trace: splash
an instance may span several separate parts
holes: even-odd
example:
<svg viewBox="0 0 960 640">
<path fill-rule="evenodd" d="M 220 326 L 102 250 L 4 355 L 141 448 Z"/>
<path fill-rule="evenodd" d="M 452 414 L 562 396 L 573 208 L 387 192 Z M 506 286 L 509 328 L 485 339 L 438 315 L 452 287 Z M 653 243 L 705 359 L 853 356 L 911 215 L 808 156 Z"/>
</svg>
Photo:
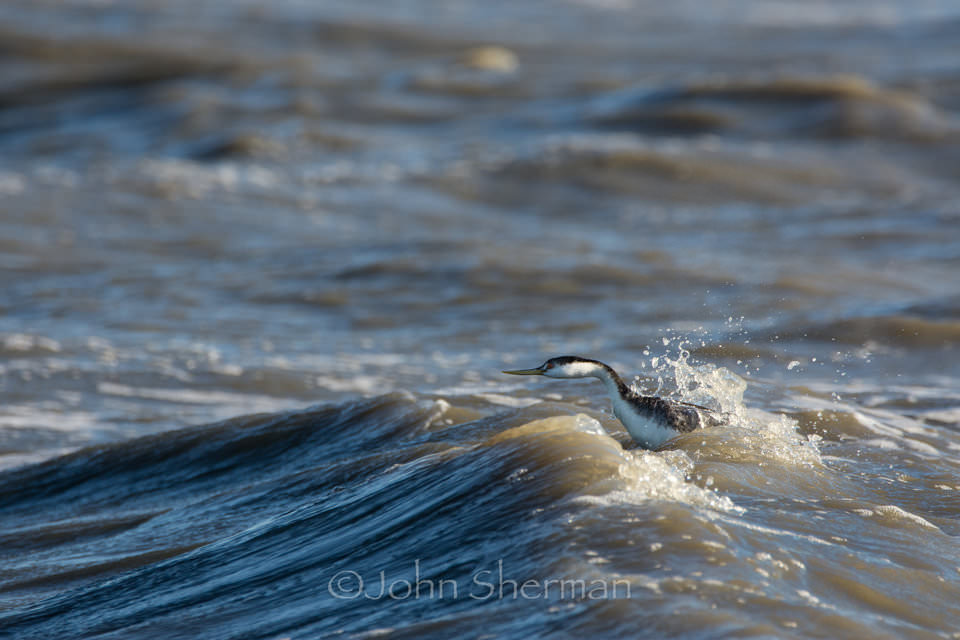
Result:
<svg viewBox="0 0 960 640">
<path fill-rule="evenodd" d="M 693 460 L 684 452 L 679 450 L 656 452 L 641 450 L 627 450 L 614 446 L 604 451 L 608 455 L 618 457 L 616 480 L 609 490 L 600 495 L 579 495 L 574 501 L 600 505 L 619 504 L 640 504 L 652 501 L 665 501 L 682 503 L 692 506 L 722 512 L 739 514 L 745 511 L 726 496 L 721 495 L 714 489 L 699 486 L 689 481 L 689 477 L 695 466 Z M 597 420 L 580 413 L 574 419 L 574 428 L 578 431 L 596 436 L 604 441 L 614 442 Z"/>
<path fill-rule="evenodd" d="M 797 421 L 787 416 L 748 407 L 743 400 L 748 386 L 746 380 L 729 369 L 709 363 L 692 365 L 690 348 L 696 344 L 705 346 L 705 336 L 671 335 L 662 338 L 664 353 L 652 356 L 644 368 L 652 373 L 647 381 L 640 377 L 634 380 L 633 388 L 640 393 L 660 395 L 679 401 L 700 405 L 714 411 L 723 422 L 717 435 L 724 435 L 724 442 L 713 442 L 712 446 L 738 450 L 744 455 L 783 462 L 818 466 L 822 465 L 818 444 L 821 439 L 818 435 L 805 436 L 799 433 Z M 651 382 L 656 386 L 651 392 Z"/>
<path fill-rule="evenodd" d="M 665 500 L 679 502 L 716 511 L 743 514 L 745 509 L 737 505 L 728 497 L 720 494 L 714 489 L 699 486 L 689 481 L 689 476 L 694 467 L 694 463 L 687 454 L 681 451 L 671 451 L 659 453 L 639 450 L 625 452 L 626 459 L 619 469 L 620 475 L 624 482 L 624 488 L 607 495 L 607 500 L 617 502 L 633 502 L 651 500 Z"/>
<path fill-rule="evenodd" d="M 665 353 L 650 357 L 649 363 L 643 363 L 642 367 L 650 370 L 656 386 L 651 390 L 638 375 L 632 386 L 636 391 L 649 395 L 661 395 L 676 400 L 701 405 L 718 412 L 726 414 L 742 415 L 745 409 L 742 399 L 748 385 L 745 380 L 728 369 L 711 364 L 691 365 L 690 360 L 690 349 L 696 339 L 688 336 L 662 337 Z M 706 341 L 701 337 L 699 343 L 703 347 Z M 643 355 L 651 355 L 648 349 Z"/>
</svg>

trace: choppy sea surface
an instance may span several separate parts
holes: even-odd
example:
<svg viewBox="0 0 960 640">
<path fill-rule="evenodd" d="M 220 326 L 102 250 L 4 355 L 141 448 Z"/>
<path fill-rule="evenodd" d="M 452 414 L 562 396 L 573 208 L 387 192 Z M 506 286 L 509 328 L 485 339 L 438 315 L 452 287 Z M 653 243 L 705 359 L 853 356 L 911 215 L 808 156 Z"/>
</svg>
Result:
<svg viewBox="0 0 960 640">
<path fill-rule="evenodd" d="M 930 0 L 643 2 L 637 0 L 336 2 L 190 0 L 7 0 L 0 16 L 0 638 L 305 638 L 594 637 L 959 638 L 960 634 L 960 36 L 960 4 Z M 564 353 L 595 357 L 615 367 L 639 390 L 710 406 L 725 424 L 683 435 L 656 451 L 638 450 L 613 416 L 600 383 L 503 377 L 501 368 L 532 367 Z"/>
</svg>

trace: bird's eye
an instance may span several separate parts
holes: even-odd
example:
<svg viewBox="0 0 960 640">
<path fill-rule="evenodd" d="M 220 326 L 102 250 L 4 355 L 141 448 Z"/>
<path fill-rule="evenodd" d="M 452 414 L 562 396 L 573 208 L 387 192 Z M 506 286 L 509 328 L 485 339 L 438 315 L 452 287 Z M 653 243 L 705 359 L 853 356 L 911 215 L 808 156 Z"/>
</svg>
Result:
<svg viewBox="0 0 960 640">
<path fill-rule="evenodd" d="M 555 364 L 551 362 L 549 362 L 544 365 L 544 368 L 548 370 L 554 368 Z"/>
</svg>

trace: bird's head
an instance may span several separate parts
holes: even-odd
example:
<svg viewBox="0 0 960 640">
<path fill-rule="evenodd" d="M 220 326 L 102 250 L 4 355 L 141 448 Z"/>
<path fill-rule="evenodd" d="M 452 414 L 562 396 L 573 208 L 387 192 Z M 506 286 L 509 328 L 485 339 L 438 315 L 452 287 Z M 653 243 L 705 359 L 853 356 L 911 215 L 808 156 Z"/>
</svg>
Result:
<svg viewBox="0 0 960 640">
<path fill-rule="evenodd" d="M 575 356 L 560 356 L 548 360 L 538 367 L 530 369 L 526 369 L 503 371 L 503 373 L 514 375 L 540 375 L 555 378 L 580 378 L 594 376 L 597 370 L 603 368 L 602 364 L 597 361 Z"/>
</svg>

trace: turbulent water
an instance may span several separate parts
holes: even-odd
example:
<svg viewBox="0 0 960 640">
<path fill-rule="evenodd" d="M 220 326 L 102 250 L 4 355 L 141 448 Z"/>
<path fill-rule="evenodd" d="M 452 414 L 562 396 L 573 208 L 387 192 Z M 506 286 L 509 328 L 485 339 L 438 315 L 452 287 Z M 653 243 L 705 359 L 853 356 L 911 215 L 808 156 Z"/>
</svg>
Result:
<svg viewBox="0 0 960 640">
<path fill-rule="evenodd" d="M 931 1 L 717 2 L 407 0 L 389 3 L 193 0 L 8 0 L 0 12 L 0 638 L 618 637 L 959 638 L 960 630 L 960 4 Z M 515 378 L 499 373 L 569 353 L 609 362 L 638 390 L 707 405 L 724 424 L 680 436 L 655 452 L 634 447 L 597 382 Z"/>
</svg>

